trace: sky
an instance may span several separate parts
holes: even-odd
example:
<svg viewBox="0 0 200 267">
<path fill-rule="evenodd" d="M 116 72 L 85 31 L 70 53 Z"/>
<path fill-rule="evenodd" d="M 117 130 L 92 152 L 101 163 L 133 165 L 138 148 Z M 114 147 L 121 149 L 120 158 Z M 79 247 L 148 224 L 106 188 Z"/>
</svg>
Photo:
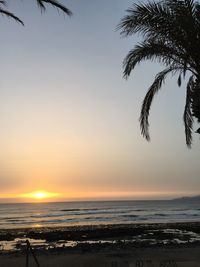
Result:
<svg viewBox="0 0 200 267">
<path fill-rule="evenodd" d="M 132 5 L 133 0 L 75 0 L 62 1 L 74 14 L 70 18 L 50 7 L 42 15 L 34 0 L 24 1 L 9 0 L 7 8 L 19 16 L 25 23 L 24 27 L 12 20 L 2 16 L 0 18 L 1 45 L 0 54 L 0 133 L 0 201 L 27 201 L 23 195 L 40 190 L 55 193 L 54 201 L 73 200 L 130 199 L 164 199 L 188 195 L 198 195 L 200 191 L 199 136 L 195 133 L 192 149 L 188 149 L 185 144 L 184 126 L 182 118 L 185 104 L 185 86 L 177 87 L 177 78 L 169 77 L 159 94 L 155 98 L 150 113 L 150 130 L 151 140 L 149 144 L 141 135 L 138 120 L 142 101 L 157 72 L 163 68 L 157 63 L 144 62 L 137 67 L 127 81 L 123 77 L 123 59 L 139 40 L 138 36 L 122 38 L 116 28 L 126 9 Z"/>
</svg>

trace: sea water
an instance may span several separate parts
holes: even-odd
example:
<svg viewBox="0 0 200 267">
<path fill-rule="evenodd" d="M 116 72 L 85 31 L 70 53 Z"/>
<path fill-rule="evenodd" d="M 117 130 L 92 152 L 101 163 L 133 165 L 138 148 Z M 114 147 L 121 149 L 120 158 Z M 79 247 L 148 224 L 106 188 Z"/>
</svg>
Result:
<svg viewBox="0 0 200 267">
<path fill-rule="evenodd" d="M 65 226 L 88 225 L 111 224 L 149 223 L 185 222 L 200 221 L 200 205 L 199 201 L 170 201 L 164 200 L 152 201 L 97 201 L 79 202 L 45 203 L 27 203 L 5 204 L 0 204 L 0 229 L 18 228 L 37 227 L 53 227 L 51 226 L 60 227 Z"/>
</svg>

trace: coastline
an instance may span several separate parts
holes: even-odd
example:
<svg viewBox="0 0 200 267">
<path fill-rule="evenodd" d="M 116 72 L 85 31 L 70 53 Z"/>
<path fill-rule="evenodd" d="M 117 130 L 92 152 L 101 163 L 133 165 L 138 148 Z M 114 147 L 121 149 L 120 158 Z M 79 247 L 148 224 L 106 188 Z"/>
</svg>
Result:
<svg viewBox="0 0 200 267">
<path fill-rule="evenodd" d="M 4 242 L 13 242 L 13 247 L 15 251 L 20 250 L 20 240 L 24 241 L 24 240 L 29 239 L 33 246 L 41 250 L 50 248 L 54 242 L 55 244 L 55 248 L 61 247 L 74 249 L 81 246 L 87 246 L 116 245 L 121 245 L 135 247 L 143 247 L 147 246 L 151 247 L 160 246 L 178 245 L 180 246 L 200 245 L 200 221 L 195 222 L 157 223 L 146 223 L 118 224 L 96 225 L 69 226 L 63 227 L 52 227 L 8 229 L 0 229 L 0 246 Z M 7 250 L 2 247 L 1 251 L 5 251 Z M 16 242 L 17 248 L 14 248 Z M 57 243 L 60 246 L 56 246 Z"/>
<path fill-rule="evenodd" d="M 37 256 L 39 261 L 43 267 L 47 266 L 50 267 L 61 266 L 88 267 L 92 266 L 103 267 L 103 266 L 110 267 L 132 267 L 136 266 L 151 267 L 167 266 L 174 267 L 199 267 L 200 259 L 200 222 L 180 222 L 176 223 L 131 224 L 80 226 L 31 228 L 17 229 L 0 229 L 0 244 L 12 244 L 11 250 L 0 249 L 0 267 L 15 266 L 23 266 L 25 262 L 26 246 L 26 239 L 30 240 L 31 245 Z"/>
</svg>

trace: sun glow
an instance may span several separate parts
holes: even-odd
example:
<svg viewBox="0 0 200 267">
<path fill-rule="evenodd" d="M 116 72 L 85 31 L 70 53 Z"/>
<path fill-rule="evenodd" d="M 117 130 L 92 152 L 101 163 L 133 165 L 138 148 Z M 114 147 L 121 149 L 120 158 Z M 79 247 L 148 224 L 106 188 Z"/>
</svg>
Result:
<svg viewBox="0 0 200 267">
<path fill-rule="evenodd" d="M 35 197 L 37 199 L 43 199 L 47 197 L 48 197 L 48 193 L 42 191 L 38 191 L 38 192 L 33 193 L 33 197 Z"/>
<path fill-rule="evenodd" d="M 36 191 L 29 193 L 25 194 L 21 194 L 20 197 L 27 198 L 29 198 L 37 200 L 43 200 L 59 196 L 60 195 L 59 193 L 55 193 L 43 191 Z"/>
</svg>

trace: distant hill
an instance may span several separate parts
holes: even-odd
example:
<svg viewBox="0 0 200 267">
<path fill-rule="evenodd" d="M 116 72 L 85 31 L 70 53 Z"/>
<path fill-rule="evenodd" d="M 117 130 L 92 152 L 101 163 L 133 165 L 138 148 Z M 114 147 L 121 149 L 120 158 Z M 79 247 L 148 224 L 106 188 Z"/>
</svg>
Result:
<svg viewBox="0 0 200 267">
<path fill-rule="evenodd" d="M 172 199 L 172 201 L 200 201 L 200 195 L 196 196 L 188 197 L 186 196 L 178 198 Z"/>
</svg>

